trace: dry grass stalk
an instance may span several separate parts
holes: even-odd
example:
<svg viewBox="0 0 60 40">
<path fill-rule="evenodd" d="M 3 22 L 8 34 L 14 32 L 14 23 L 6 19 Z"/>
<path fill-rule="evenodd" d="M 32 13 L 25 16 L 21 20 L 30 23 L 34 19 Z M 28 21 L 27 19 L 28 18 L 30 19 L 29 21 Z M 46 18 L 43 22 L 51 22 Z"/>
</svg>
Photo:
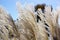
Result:
<svg viewBox="0 0 60 40">
<path fill-rule="evenodd" d="M 2 7 L 0 7 L 0 40 L 49 40 L 49 36 L 48 36 L 48 33 L 50 33 L 49 35 L 51 35 L 51 37 L 50 38 L 51 40 L 60 40 L 59 36 L 60 37 L 60 28 L 59 28 L 59 24 L 58 24 L 58 16 L 59 16 L 58 11 L 56 11 L 57 14 L 53 14 L 54 12 L 52 12 L 50 10 L 48 11 L 48 9 L 45 10 L 45 12 L 43 14 L 42 12 L 41 9 L 38 9 L 38 11 L 37 11 L 39 14 L 38 16 L 41 18 L 41 21 L 38 22 L 38 24 L 36 20 L 37 20 L 35 13 L 32 9 L 34 8 L 30 9 L 31 7 L 30 6 L 22 7 L 21 4 L 19 4 L 19 2 L 17 3 L 17 9 L 19 13 L 19 19 L 16 21 L 16 23 L 13 21 L 12 17 L 8 14 L 7 13 L 9 13 L 7 12 Z M 48 32 L 48 30 L 46 30 L 46 27 L 48 27 L 49 30 L 49 32 Z M 47 25 L 44 24 L 46 23 Z M 49 25 L 47 26 L 47 25 Z M 32 11 L 31 11 L 32 10 Z M 49 26 L 49 27 L 48 27 Z"/>
</svg>

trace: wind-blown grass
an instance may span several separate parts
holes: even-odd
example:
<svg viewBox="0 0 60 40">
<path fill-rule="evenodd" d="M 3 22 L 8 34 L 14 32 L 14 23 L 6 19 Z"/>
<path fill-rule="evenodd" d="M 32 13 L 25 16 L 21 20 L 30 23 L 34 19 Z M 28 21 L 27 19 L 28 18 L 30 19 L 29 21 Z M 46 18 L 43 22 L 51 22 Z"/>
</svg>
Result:
<svg viewBox="0 0 60 40">
<path fill-rule="evenodd" d="M 38 15 L 41 18 L 41 21 L 40 21 L 37 23 L 36 19 L 37 20 L 37 18 L 35 12 L 34 12 L 34 7 L 33 6 L 31 7 L 31 6 L 25 6 L 25 7 L 22 7 L 20 3 L 15 4 L 17 5 L 18 14 L 19 13 L 18 20 L 16 20 L 16 22 L 13 21 L 13 18 L 8 13 L 7 11 L 6 12 L 4 8 L 0 7 L 0 40 L 60 40 L 59 36 L 60 37 L 60 28 L 59 29 L 58 18 L 60 14 L 59 14 L 59 12 L 57 11 L 56 12 L 53 12 L 53 11 L 51 12 L 50 10 L 48 10 L 48 7 L 45 8 L 45 12 L 44 13 L 42 13 L 41 9 L 38 9 L 38 11 L 37 12 L 40 14 Z M 45 22 L 47 25 L 45 25 Z M 48 30 L 45 29 L 48 28 Z M 50 36 L 48 36 L 48 33 Z M 47 26 L 47 25 L 49 25 Z M 48 31 L 48 30 L 50 30 Z M 56 13 L 56 14 L 55 14 Z"/>
</svg>

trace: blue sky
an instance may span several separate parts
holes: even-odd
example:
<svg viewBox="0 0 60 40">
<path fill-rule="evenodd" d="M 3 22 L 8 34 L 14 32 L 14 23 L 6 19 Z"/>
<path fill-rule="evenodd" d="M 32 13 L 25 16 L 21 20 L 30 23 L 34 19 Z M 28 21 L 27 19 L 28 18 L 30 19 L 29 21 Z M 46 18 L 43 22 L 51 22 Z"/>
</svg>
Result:
<svg viewBox="0 0 60 40">
<path fill-rule="evenodd" d="M 52 5 L 54 9 L 58 6 L 60 6 L 60 0 L 0 0 L 0 5 L 1 5 L 6 8 L 9 13 L 10 13 L 14 20 L 16 20 L 16 19 L 18 15 L 18 11 L 16 10 L 17 6 L 16 8 L 16 2 L 18 1 L 23 5 L 25 3 L 29 3 L 30 5 L 30 3 L 34 5 L 39 4 L 40 4 L 44 3 L 48 5 Z"/>
</svg>

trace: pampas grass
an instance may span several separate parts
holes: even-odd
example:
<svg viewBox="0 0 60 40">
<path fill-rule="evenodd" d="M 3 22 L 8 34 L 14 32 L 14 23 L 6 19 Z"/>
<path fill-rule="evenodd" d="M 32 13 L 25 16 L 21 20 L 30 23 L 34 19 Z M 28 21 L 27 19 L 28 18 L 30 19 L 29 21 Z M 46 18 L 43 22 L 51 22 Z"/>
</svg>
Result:
<svg viewBox="0 0 60 40">
<path fill-rule="evenodd" d="M 7 13 L 4 8 L 0 7 L 0 37 L 1 39 L 0 40 L 3 39 L 4 40 L 8 40 L 17 39 L 14 37 L 18 37 L 19 39 L 19 36 L 17 36 L 21 34 L 18 33 L 18 31 L 14 22 L 12 18 L 8 13 L 7 15 L 8 11 Z M 13 36 L 13 37 L 12 38 L 12 36 Z"/>
<path fill-rule="evenodd" d="M 21 5 L 19 2 L 16 3 L 17 6 L 17 9 L 19 14 L 18 14 L 18 20 L 16 20 L 16 22 L 13 21 L 12 17 L 8 13 L 7 11 L 5 11 L 5 9 L 3 7 L 0 7 L 0 40 L 60 40 L 59 36 L 60 37 L 60 34 L 59 33 L 60 33 L 60 28 L 59 29 L 58 18 L 60 14 L 59 14 L 59 12 L 56 10 L 55 12 L 53 11 L 51 12 L 50 7 L 47 6 L 45 7 L 45 12 L 43 14 L 42 12 L 41 9 L 38 9 L 38 11 L 37 11 L 40 14 L 38 15 L 41 18 L 41 20 L 39 20 L 39 22 L 37 22 L 37 18 L 35 12 L 34 12 L 34 7 L 32 5 L 28 6 L 29 4 L 27 6 L 23 7 Z M 46 30 L 46 27 L 48 30 Z M 48 36 L 48 34 L 51 36 Z M 55 13 L 57 13 L 55 14 Z M 48 10 L 49 9 L 49 10 Z"/>
</svg>

